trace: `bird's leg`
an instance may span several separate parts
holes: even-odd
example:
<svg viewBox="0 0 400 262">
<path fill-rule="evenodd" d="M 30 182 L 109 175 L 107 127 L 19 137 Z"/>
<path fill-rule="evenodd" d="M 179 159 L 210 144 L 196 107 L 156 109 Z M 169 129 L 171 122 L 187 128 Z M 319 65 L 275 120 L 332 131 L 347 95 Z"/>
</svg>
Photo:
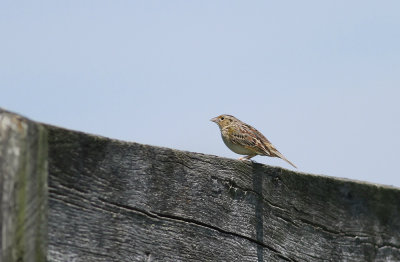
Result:
<svg viewBox="0 0 400 262">
<path fill-rule="evenodd" d="M 240 157 L 239 160 L 249 160 L 256 155 L 246 155 L 248 156 Z"/>
</svg>

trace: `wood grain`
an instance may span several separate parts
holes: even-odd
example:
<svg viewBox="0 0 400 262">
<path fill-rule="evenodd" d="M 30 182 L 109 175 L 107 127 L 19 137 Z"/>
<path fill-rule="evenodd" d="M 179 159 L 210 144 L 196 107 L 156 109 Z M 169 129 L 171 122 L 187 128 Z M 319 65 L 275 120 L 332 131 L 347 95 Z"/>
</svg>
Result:
<svg viewBox="0 0 400 262">
<path fill-rule="evenodd" d="M 0 109 L 0 196 L 1 200 L 0 217 L 0 224 L 2 236 L 0 239 L 1 243 L 0 261 L 8 262 L 19 261 L 24 261 L 28 262 L 33 261 L 45 261 L 47 253 L 47 174 L 47 131 L 42 125 L 35 123 L 15 114 Z"/>
<path fill-rule="evenodd" d="M 1 245 L 1 261 L 66 261 L 70 262 L 113 261 L 331 261 L 400 261 L 400 190 L 396 188 L 330 177 L 293 172 L 282 168 L 207 155 L 120 141 L 37 123 L 5 111 L 0 111 L 0 149 Z"/>
<path fill-rule="evenodd" d="M 399 189 L 328 177 L 297 173 L 285 169 L 212 156 L 113 140 L 57 128 L 49 127 L 50 201 L 49 228 L 50 252 L 80 258 L 84 261 L 400 261 L 400 193 Z"/>
</svg>

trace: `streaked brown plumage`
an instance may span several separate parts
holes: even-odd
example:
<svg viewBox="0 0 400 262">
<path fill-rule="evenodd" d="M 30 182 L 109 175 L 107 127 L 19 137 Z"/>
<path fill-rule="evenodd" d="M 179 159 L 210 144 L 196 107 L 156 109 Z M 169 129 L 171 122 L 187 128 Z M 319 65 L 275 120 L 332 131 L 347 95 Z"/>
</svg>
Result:
<svg viewBox="0 0 400 262">
<path fill-rule="evenodd" d="M 222 138 L 227 147 L 237 154 L 246 155 L 245 157 L 238 158 L 241 160 L 247 160 L 257 155 L 260 155 L 272 157 L 277 157 L 282 159 L 297 169 L 297 167 L 283 156 L 270 142 L 266 137 L 257 130 L 251 126 L 230 115 L 221 115 L 210 120 L 216 123 L 220 129 Z"/>
</svg>

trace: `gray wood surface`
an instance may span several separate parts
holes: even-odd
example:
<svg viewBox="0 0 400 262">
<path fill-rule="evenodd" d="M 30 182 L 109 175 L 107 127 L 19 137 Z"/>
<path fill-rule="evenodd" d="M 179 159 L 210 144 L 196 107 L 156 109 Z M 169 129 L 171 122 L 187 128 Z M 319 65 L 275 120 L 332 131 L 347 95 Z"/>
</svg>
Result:
<svg viewBox="0 0 400 262">
<path fill-rule="evenodd" d="M 0 205 L 0 225 L 2 235 L 0 239 L 1 245 L 0 261 L 8 262 L 19 261 L 29 262 L 30 261 L 45 261 L 47 253 L 46 248 L 47 230 L 47 153 L 47 130 L 41 125 L 37 124 L 15 114 L 5 111 L 0 108 L 0 196 L 1 200 Z"/>
<path fill-rule="evenodd" d="M 79 261 L 400 261 L 400 193 L 398 189 L 334 178 L 297 173 L 285 169 L 212 156 L 113 140 L 57 128 L 49 127 L 49 166 L 50 204 L 49 224 L 50 256 L 75 258 Z M 52 261 L 66 261 L 61 259 Z"/>
<path fill-rule="evenodd" d="M 400 190 L 396 188 L 342 179 L 293 172 L 282 168 L 207 155 L 120 141 L 35 123 L 19 117 L 8 115 L 10 119 L 20 119 L 12 125 L 0 118 L 1 171 L 0 186 L 1 193 L 2 261 L 42 261 L 45 253 L 48 261 L 217 261 L 400 261 Z M 46 163 L 48 163 L 48 189 L 46 182 Z M 18 123 L 24 123 L 21 134 Z"/>
</svg>

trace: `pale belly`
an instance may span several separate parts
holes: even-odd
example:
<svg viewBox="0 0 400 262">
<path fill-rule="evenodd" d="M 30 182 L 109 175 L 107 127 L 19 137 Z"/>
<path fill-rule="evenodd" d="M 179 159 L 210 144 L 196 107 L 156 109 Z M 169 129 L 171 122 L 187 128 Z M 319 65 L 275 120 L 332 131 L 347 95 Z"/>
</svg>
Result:
<svg viewBox="0 0 400 262">
<path fill-rule="evenodd" d="M 245 155 L 254 155 L 254 152 L 249 150 L 244 147 L 231 143 L 230 141 L 226 139 L 222 136 L 223 141 L 228 148 L 234 152 L 238 154 Z"/>
</svg>

